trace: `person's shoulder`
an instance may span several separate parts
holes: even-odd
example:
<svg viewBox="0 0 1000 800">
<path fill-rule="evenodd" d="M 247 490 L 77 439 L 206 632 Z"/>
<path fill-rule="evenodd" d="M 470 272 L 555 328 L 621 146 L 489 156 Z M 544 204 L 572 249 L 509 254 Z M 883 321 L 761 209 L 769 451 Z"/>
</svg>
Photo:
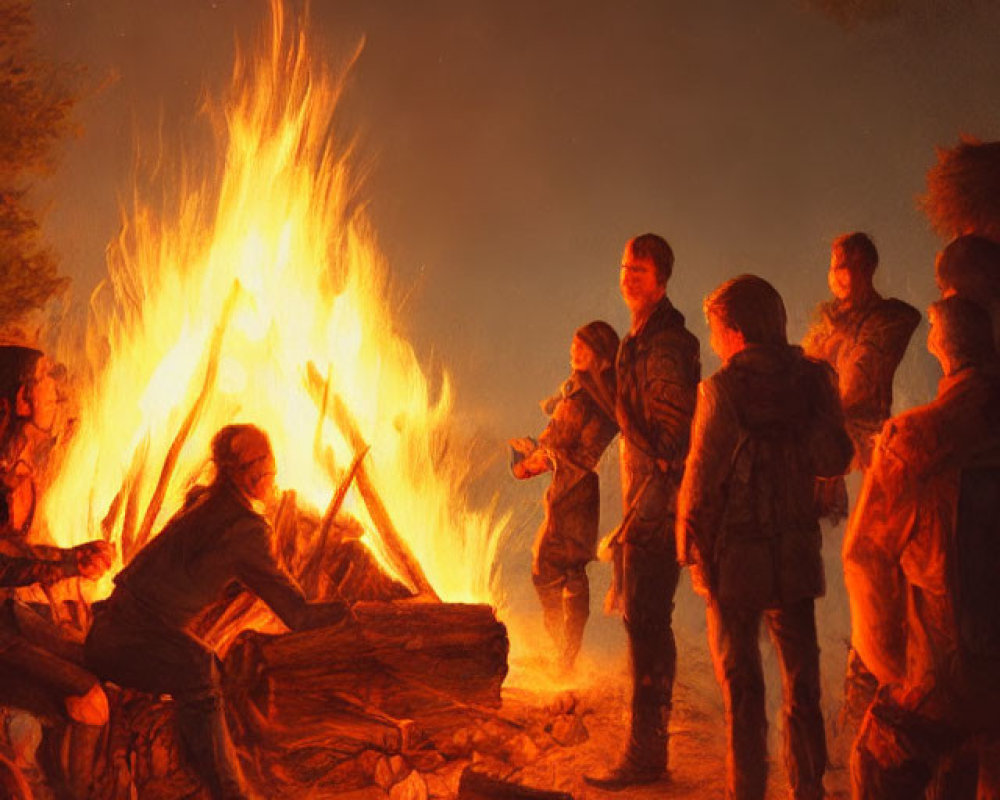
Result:
<svg viewBox="0 0 1000 800">
<path fill-rule="evenodd" d="M 264 517 L 248 509 L 248 514 L 242 514 L 230 521 L 225 530 L 222 538 L 225 546 L 235 553 L 270 553 L 272 549 L 272 530 L 270 525 Z"/>
<path fill-rule="evenodd" d="M 799 369 L 811 379 L 824 384 L 828 384 L 836 387 L 837 383 L 837 373 L 830 363 L 826 361 L 807 354 L 800 348 L 796 348 L 798 351 L 796 362 Z"/>
<path fill-rule="evenodd" d="M 836 337 L 845 323 L 843 312 L 839 302 L 835 299 L 822 301 L 814 306 L 809 318 L 808 328 L 804 336 L 803 343 L 812 351 L 825 348 L 830 340 Z"/>
<path fill-rule="evenodd" d="M 661 377 L 690 386 L 692 390 L 701 378 L 700 346 L 697 339 L 681 325 L 657 332 L 650 341 L 647 353 L 648 378 Z"/>
<path fill-rule="evenodd" d="M 270 524 L 264 516 L 255 510 L 229 487 L 212 487 L 201 502 L 195 507 L 202 510 L 206 517 L 223 526 L 226 532 L 238 535 L 270 535 Z"/>
<path fill-rule="evenodd" d="M 663 325 L 651 332 L 648 341 L 651 349 L 675 352 L 688 356 L 700 354 L 700 343 L 696 336 L 689 331 L 681 318 L 679 323 Z"/>
<path fill-rule="evenodd" d="M 898 298 L 881 298 L 875 309 L 875 315 L 887 323 L 905 325 L 914 328 L 918 325 L 921 319 L 921 313 L 912 305 Z"/>
<path fill-rule="evenodd" d="M 814 313 L 818 316 L 826 318 L 830 317 L 838 313 L 841 309 L 841 301 L 834 297 L 818 302 L 814 309 Z"/>
<path fill-rule="evenodd" d="M 722 404 L 727 404 L 735 407 L 735 399 L 741 395 L 741 376 L 739 368 L 730 361 L 722 365 L 710 376 L 701 380 L 698 385 L 698 399 L 706 411 L 714 411 Z"/>
<path fill-rule="evenodd" d="M 841 303 L 835 297 L 818 303 L 814 308 L 811 317 L 811 327 L 816 327 L 822 325 L 834 325 L 841 312 Z"/>
<path fill-rule="evenodd" d="M 898 453 L 904 458 L 909 454 L 920 452 L 930 448 L 930 444 L 922 444 L 933 440 L 941 410 L 939 404 L 932 402 L 909 409 L 892 417 L 885 422 L 879 436 L 879 444 L 884 448 Z"/>
</svg>

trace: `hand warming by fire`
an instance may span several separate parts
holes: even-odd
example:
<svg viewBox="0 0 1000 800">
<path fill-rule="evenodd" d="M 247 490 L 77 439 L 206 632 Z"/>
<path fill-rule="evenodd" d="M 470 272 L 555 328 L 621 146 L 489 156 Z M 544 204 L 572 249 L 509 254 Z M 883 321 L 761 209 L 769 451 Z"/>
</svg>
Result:
<svg viewBox="0 0 1000 800">
<path fill-rule="evenodd" d="M 933 266 L 941 298 L 930 306 L 928 348 L 944 373 L 934 401 L 901 412 L 893 407 L 893 380 L 922 317 L 916 307 L 876 290 L 879 251 L 870 235 L 856 230 L 832 239 L 827 277 L 831 297 L 817 308 L 801 346 L 788 341 L 793 299 L 759 274 L 721 280 L 702 302 L 707 341 L 673 281 L 695 269 L 658 233 L 632 236 L 621 251 L 616 308 L 628 330 L 601 319 L 575 325 L 565 380 L 541 406 L 548 421 L 538 434 L 507 436 L 512 477 L 547 481 L 530 563 L 532 618 L 524 620 L 500 562 L 522 546 L 512 532 L 518 512 L 475 501 L 473 442 L 458 429 L 450 374 L 426 370 L 392 314 L 395 291 L 360 193 L 353 145 L 338 140 L 338 104 L 361 47 L 341 74 L 317 57 L 305 16 L 269 0 L 269 25 L 254 48 L 239 49 L 228 94 L 204 102 L 213 137 L 209 151 L 191 159 L 163 144 L 152 166 L 137 158 L 135 183 L 84 333 L 67 332 L 44 354 L 22 330 L 0 349 L 0 795 L 28 798 L 214 797 L 367 797 L 383 800 L 567 800 L 608 796 L 864 798 L 1000 797 L 1000 529 L 1000 215 L 1000 142 L 961 141 L 931 168 L 923 210 L 948 241 Z M 819 612 L 832 565 L 844 575 L 852 627 L 836 725 L 823 704 Z M 676 612 L 686 566 L 708 626 L 698 632 L 721 692 L 721 706 L 700 696 L 684 650 L 693 645 Z M 612 563 L 605 610 L 625 623 L 618 653 L 593 658 L 585 644 L 597 557 Z M 601 541 L 601 475 L 618 466 L 621 504 Z M 770 770 L 767 695 L 781 692 L 782 766 Z M 765 625 L 774 647 L 781 688 L 768 687 L 758 639 Z M 0 0 L 0 20 L 21 31 L 30 9 L 19 0 Z M 823 542 L 846 517 L 842 554 L 824 554 Z M 702 348 L 718 357 L 718 370 L 703 371 Z"/>
</svg>

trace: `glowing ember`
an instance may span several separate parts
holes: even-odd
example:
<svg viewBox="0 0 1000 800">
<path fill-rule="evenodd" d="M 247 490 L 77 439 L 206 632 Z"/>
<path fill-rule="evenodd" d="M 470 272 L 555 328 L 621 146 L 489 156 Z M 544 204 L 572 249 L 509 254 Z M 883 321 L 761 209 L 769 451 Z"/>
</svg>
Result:
<svg viewBox="0 0 1000 800">
<path fill-rule="evenodd" d="M 222 167 L 199 180 L 178 169 L 176 211 L 167 214 L 138 199 L 109 260 L 110 280 L 96 297 L 89 337 L 103 352 L 91 347 L 92 384 L 82 391 L 79 426 L 57 479 L 45 495 L 40 518 L 52 539 L 66 545 L 101 535 L 101 521 L 107 519 L 108 535 L 121 544 L 122 531 L 140 528 L 172 444 L 203 390 L 205 403 L 179 453 L 154 530 L 177 508 L 191 483 L 203 475 L 210 437 L 222 425 L 238 420 L 258 424 L 270 432 L 278 460 L 278 481 L 323 512 L 355 453 L 329 418 L 317 429 L 326 377 L 331 398 L 342 398 L 371 449 L 366 465 L 390 515 L 441 597 L 450 601 L 488 601 L 498 539 L 506 522 L 487 511 L 471 511 L 459 489 L 469 474 L 468 456 L 447 445 L 452 398 L 447 374 L 436 397 L 409 344 L 395 332 L 385 302 L 385 268 L 364 216 L 357 209 L 346 161 L 336 154 L 329 132 L 342 83 L 310 60 L 305 31 L 285 24 L 280 3 L 273 1 L 271 31 L 256 57 L 238 56 L 230 102 L 212 110 Z M 379 545 L 367 512 L 351 491 L 344 506 L 366 525 L 366 544 L 378 553 Z M 216 330 L 220 336 L 216 375 L 209 369 Z M 130 473 L 138 483 L 131 504 L 127 489 Z M 79 354 L 62 357 L 80 372 Z"/>
</svg>

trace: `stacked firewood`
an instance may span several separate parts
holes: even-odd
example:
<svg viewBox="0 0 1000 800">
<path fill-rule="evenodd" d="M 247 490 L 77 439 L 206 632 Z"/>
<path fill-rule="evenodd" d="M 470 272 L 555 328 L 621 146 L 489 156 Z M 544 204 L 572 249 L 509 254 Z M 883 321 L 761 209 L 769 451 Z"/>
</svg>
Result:
<svg viewBox="0 0 1000 800">
<path fill-rule="evenodd" d="M 547 705 L 510 701 L 500 709 L 471 708 L 449 715 L 447 726 L 431 718 L 415 720 L 407 738 L 368 745 L 349 735 L 346 708 L 324 720 L 315 720 L 293 728 L 272 729 L 265 739 L 246 739 L 247 730 L 237 733 L 242 762 L 258 794 L 281 800 L 308 796 L 317 800 L 342 796 L 380 800 L 566 800 L 577 785 L 577 770 L 567 766 L 574 761 L 574 749 L 588 740 L 583 711 L 569 695 L 570 701 Z M 112 744 L 114 752 L 93 797 L 112 799 L 202 797 L 195 778 L 185 768 L 173 732 L 170 701 L 131 694 L 116 698 L 118 730 L 125 733 Z M 369 719 L 363 716 L 359 730 L 372 730 Z"/>
<path fill-rule="evenodd" d="M 260 633 L 277 627 L 268 609 L 249 593 L 238 593 L 208 610 L 197 626 L 198 633 L 224 655 L 224 688 L 231 729 L 253 783 L 268 787 L 267 796 L 299 796 L 304 786 L 338 789 L 396 783 L 404 766 L 423 775 L 446 767 L 449 762 L 434 743 L 442 739 L 447 753 L 455 730 L 497 715 L 507 665 L 508 637 L 489 605 L 450 604 L 415 596 L 413 591 L 386 574 L 359 539 L 361 527 L 345 513 L 327 521 L 299 507 L 294 492 L 283 495 L 274 520 L 276 553 L 313 600 L 342 599 L 353 604 L 352 618 L 337 627 L 294 633 Z M 188 773 L 174 735 L 172 701 L 129 692 L 112 693 L 113 719 L 101 742 L 95 767 L 95 797 L 118 800 L 135 791 L 143 798 L 186 796 L 197 791 L 197 780 Z M 439 786 L 457 784 L 446 768 Z"/>
</svg>

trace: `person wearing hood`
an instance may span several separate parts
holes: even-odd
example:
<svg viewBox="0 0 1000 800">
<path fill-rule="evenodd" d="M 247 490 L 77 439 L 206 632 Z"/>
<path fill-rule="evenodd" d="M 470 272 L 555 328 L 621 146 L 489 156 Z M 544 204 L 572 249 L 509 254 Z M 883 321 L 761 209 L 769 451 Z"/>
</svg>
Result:
<svg viewBox="0 0 1000 800">
<path fill-rule="evenodd" d="M 614 415 L 615 380 L 614 361 L 620 338 L 608 323 L 598 320 L 577 329 L 570 346 L 570 364 L 573 371 L 557 395 L 543 402 L 542 407 L 551 419 L 537 441 L 527 437 L 510 440 L 514 458 L 512 473 L 522 480 L 553 470 L 553 480 L 545 494 L 545 516 L 533 546 L 532 578 L 543 612 L 545 627 L 557 648 L 560 672 L 571 672 L 578 654 L 590 609 L 590 594 L 586 565 L 595 558 L 600 512 L 600 490 L 595 467 L 618 430 Z"/>
<path fill-rule="evenodd" d="M 728 729 L 727 796 L 728 800 L 764 800 L 767 771 L 765 691 L 758 632 L 763 618 L 776 647 L 783 677 L 785 757 L 793 797 L 799 800 L 821 800 L 827 755 L 820 701 L 819 651 L 813 601 L 825 591 L 818 512 L 814 500 L 814 479 L 840 476 L 848 469 L 853 451 L 845 425 L 832 368 L 787 343 L 785 307 L 779 294 L 765 279 L 744 274 L 721 285 L 705 299 L 704 307 L 711 333 L 711 346 L 723 361 L 719 370 L 700 384 L 691 445 L 678 498 L 677 533 L 678 561 L 691 566 L 694 589 L 706 598 L 709 642 L 716 674 L 724 696 Z"/>
</svg>

